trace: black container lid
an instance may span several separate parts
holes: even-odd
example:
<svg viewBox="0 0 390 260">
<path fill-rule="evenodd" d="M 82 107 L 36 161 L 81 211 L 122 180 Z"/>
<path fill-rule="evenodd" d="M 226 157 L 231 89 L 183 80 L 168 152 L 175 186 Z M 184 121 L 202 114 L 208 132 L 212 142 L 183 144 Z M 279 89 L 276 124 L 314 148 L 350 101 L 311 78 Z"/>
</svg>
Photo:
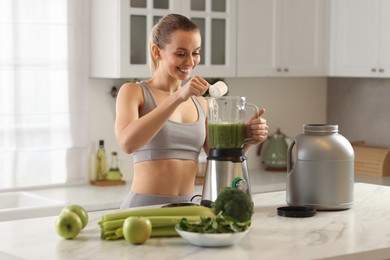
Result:
<svg viewBox="0 0 390 260">
<path fill-rule="evenodd" d="M 307 217 L 311 217 L 315 215 L 316 213 L 316 209 L 310 207 L 300 206 L 288 206 L 284 207 L 281 207 L 277 208 L 277 212 L 279 216 L 287 217 L 302 218 Z"/>
</svg>

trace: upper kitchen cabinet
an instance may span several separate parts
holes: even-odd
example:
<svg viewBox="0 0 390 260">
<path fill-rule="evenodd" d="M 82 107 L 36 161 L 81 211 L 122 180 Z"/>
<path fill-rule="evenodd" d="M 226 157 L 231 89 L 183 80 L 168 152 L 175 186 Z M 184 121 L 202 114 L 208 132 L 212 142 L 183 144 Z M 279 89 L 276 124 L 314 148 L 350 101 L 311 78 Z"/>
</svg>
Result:
<svg viewBox="0 0 390 260">
<path fill-rule="evenodd" d="M 327 71 L 325 61 L 326 54 L 325 49 L 326 23 L 325 0 L 246 0 L 238 4 L 238 15 L 237 19 L 238 23 L 237 32 L 238 36 L 237 75 L 241 77 L 272 76 L 325 76 Z"/>
<path fill-rule="evenodd" d="M 194 72 L 206 77 L 223 77 L 234 76 L 236 63 L 235 59 L 236 47 L 235 41 L 236 23 L 235 0 L 91 0 L 91 65 L 90 73 L 91 77 L 106 78 L 143 78 L 151 76 L 149 65 L 149 35 L 154 25 L 163 16 L 169 13 L 180 13 L 190 18 L 199 26 L 202 37 L 201 63 Z"/>
<path fill-rule="evenodd" d="M 91 0 L 91 48 L 90 73 L 91 77 L 104 78 L 139 78 L 148 77 L 151 75 L 149 67 L 148 45 L 149 34 L 154 24 L 164 15 L 177 11 L 178 5 L 172 0 Z"/>
<path fill-rule="evenodd" d="M 386 0 L 335 0 L 331 2 L 331 46 L 330 69 L 330 76 L 336 76 L 367 77 L 390 77 L 390 1 Z"/>
<path fill-rule="evenodd" d="M 234 77 L 236 72 L 236 0 L 186 0 L 181 2 L 182 4 L 182 13 L 188 17 L 197 24 L 201 32 L 202 38 L 201 60 L 200 65 L 196 68 L 195 73 L 202 75 L 204 77 Z"/>
</svg>

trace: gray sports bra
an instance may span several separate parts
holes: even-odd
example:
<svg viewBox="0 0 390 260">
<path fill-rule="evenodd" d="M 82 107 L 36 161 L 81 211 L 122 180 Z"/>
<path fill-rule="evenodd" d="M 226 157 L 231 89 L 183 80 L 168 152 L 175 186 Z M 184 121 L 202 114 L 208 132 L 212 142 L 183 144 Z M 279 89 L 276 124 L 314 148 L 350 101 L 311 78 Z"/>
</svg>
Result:
<svg viewBox="0 0 390 260">
<path fill-rule="evenodd" d="M 203 108 L 195 96 L 192 97 L 192 99 L 197 108 L 198 114 L 198 120 L 193 123 L 180 123 L 168 120 L 152 140 L 137 151 L 133 153 L 134 159 L 134 163 L 151 160 L 170 159 L 181 159 L 198 161 L 198 157 L 201 149 L 205 141 L 206 133 L 205 124 L 206 114 Z M 139 112 L 141 117 L 145 115 L 157 107 L 156 102 L 148 86 L 144 81 L 138 82 L 143 91 L 144 101 L 143 107 Z"/>
</svg>

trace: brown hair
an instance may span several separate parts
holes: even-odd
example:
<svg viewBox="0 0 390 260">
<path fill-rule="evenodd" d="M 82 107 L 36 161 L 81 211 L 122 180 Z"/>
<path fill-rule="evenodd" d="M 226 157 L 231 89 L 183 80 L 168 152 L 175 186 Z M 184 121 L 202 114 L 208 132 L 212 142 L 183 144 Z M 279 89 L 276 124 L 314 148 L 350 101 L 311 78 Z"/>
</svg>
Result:
<svg viewBox="0 0 390 260">
<path fill-rule="evenodd" d="M 158 64 L 157 60 L 153 57 L 152 47 L 155 43 L 160 49 L 164 49 L 166 45 L 170 43 L 171 39 L 170 37 L 173 32 L 180 30 L 188 32 L 193 31 L 199 31 L 198 26 L 185 16 L 178 14 L 168 14 L 159 20 L 159 21 L 153 28 L 150 35 L 150 46 L 149 50 L 150 54 L 150 65 L 152 73 L 156 71 Z"/>
</svg>

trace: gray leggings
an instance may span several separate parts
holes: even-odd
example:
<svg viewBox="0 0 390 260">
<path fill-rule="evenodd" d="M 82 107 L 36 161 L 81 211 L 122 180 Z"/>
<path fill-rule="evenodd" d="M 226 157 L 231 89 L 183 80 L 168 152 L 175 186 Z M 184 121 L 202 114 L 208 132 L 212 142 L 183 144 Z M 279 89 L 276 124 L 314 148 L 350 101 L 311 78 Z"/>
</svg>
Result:
<svg viewBox="0 0 390 260">
<path fill-rule="evenodd" d="M 122 209 L 145 206 L 174 203 L 185 202 L 190 202 L 191 198 L 194 197 L 192 193 L 187 195 L 179 196 L 168 196 L 160 195 L 144 194 L 140 193 L 130 192 L 129 193 L 125 199 L 122 203 L 120 207 Z"/>
</svg>

